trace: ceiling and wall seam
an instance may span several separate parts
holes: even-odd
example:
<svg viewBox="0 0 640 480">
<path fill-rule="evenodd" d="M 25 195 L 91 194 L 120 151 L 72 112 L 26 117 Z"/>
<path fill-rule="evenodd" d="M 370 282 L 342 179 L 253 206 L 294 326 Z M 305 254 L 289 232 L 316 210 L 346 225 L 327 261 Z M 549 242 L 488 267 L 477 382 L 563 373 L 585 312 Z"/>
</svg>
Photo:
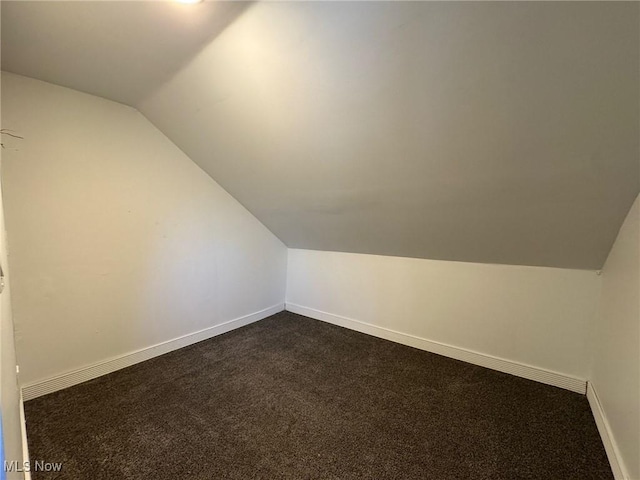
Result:
<svg viewBox="0 0 640 480">
<path fill-rule="evenodd" d="M 140 112 L 288 247 L 478 263 L 601 269 L 627 211 L 640 190 L 638 88 L 639 5 L 630 3 L 476 3 L 258 3 L 236 14 L 222 11 L 223 20 L 213 18 L 214 3 L 196 5 L 210 16 L 193 35 L 203 37 L 208 25 L 219 25 L 213 41 L 200 41 L 174 73 L 155 80 L 133 104 Z M 36 2 L 3 2 L 3 40 L 3 68 L 31 70 L 31 76 L 62 85 L 65 71 L 75 68 L 75 89 L 96 91 L 91 79 L 110 66 L 123 86 L 136 76 L 131 70 L 114 68 L 110 40 L 73 28 L 74 12 L 99 29 L 98 15 L 106 6 L 40 5 Z M 30 49 L 44 51 L 58 40 L 85 39 L 84 49 L 103 53 L 105 61 L 83 62 L 62 50 L 54 65 L 36 59 Z M 108 14 L 101 23 L 124 38 L 132 36 L 131 25 L 146 25 L 145 18 L 158 18 L 175 5 L 138 7 L 108 6 L 129 19 L 127 25 L 111 24 Z M 187 9 L 173 18 L 175 31 L 189 24 Z M 160 65 L 151 48 L 145 69 Z M 25 62 L 17 67 L 5 63 L 20 56 Z M 34 22 L 39 26 L 39 36 L 29 35 Z M 139 34 L 154 36 L 153 29 Z"/>
</svg>

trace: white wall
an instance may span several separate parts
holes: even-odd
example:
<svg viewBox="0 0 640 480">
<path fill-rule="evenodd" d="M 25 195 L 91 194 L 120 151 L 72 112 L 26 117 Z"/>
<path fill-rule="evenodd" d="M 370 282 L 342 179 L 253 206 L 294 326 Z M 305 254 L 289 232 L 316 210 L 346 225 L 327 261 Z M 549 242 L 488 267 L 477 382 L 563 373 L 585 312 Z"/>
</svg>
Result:
<svg viewBox="0 0 640 480">
<path fill-rule="evenodd" d="M 368 323 L 380 327 L 577 378 L 586 379 L 588 363 L 588 327 L 596 312 L 600 278 L 592 271 L 450 262 L 356 254 L 299 250 L 289 250 L 287 305 L 294 304 Z"/>
<path fill-rule="evenodd" d="M 589 378 L 601 404 L 623 470 L 629 479 L 640 479 L 640 196 L 628 214 L 603 269 L 602 292 L 598 317 L 594 330 L 593 362 Z"/>
<path fill-rule="evenodd" d="M 10 244 L 16 341 L 22 384 L 28 384 L 194 332 L 285 302 L 287 249 L 277 238 L 133 108 L 82 93 L 24 77 L 2 73 L 2 126 L 19 133 L 25 140 L 9 139 L 3 156 L 6 218 Z"/>
<path fill-rule="evenodd" d="M 22 443 L 20 409 L 20 397 L 16 373 L 16 359 L 14 341 L 14 332 L 12 316 L 10 278 L 7 260 L 7 246 L 5 230 L 2 190 L 0 184 L 0 263 L 3 269 L 5 277 L 4 281 L 5 285 L 4 289 L 0 295 L 0 415 L 1 421 L 0 428 L 1 436 L 0 440 L 3 444 L 0 449 L 4 448 L 4 461 L 22 461 Z M 7 479 L 16 479 L 23 478 L 19 472 L 8 472 Z M 0 461 L 0 470 L 5 465 Z M 0 160 L 0 167 L 5 159 Z M 5 142 L 4 135 L 1 141 Z"/>
</svg>

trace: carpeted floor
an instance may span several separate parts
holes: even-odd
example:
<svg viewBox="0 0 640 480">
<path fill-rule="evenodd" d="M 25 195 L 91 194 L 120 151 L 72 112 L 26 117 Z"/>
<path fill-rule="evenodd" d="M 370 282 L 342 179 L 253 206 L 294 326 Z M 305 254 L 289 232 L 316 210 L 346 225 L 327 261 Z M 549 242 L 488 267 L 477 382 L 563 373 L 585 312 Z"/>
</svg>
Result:
<svg viewBox="0 0 640 480">
<path fill-rule="evenodd" d="M 35 473 L 34 480 L 56 478 L 89 480 L 242 479 L 609 479 L 613 477 L 587 401 L 584 396 L 407 347 L 283 311 L 252 325 L 77 386 L 25 403 L 31 460 L 64 462 L 62 474 Z"/>
</svg>

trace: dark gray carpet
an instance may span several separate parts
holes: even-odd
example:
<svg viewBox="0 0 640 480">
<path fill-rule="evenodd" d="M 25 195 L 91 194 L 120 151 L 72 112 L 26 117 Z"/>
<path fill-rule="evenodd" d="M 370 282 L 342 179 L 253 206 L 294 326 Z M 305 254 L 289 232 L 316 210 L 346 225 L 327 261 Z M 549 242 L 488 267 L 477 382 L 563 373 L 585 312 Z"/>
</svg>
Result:
<svg viewBox="0 0 640 480">
<path fill-rule="evenodd" d="M 31 459 L 64 462 L 63 474 L 34 474 L 35 480 L 55 478 L 91 480 L 145 479 L 483 479 L 613 479 L 588 403 L 584 396 L 432 354 L 285 312 L 238 330 L 88 382 L 25 403 Z"/>
</svg>

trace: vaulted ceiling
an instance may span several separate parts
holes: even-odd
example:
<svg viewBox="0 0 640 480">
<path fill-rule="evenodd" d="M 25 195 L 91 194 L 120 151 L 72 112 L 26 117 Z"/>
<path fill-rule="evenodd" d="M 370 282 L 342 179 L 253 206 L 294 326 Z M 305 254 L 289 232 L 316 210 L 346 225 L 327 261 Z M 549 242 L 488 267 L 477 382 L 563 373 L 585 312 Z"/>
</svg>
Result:
<svg viewBox="0 0 640 480">
<path fill-rule="evenodd" d="M 159 2 L 2 2 L 2 69 L 131 104 L 141 112 L 290 247 L 465 261 L 594 269 L 601 268 L 626 213 L 640 189 L 640 4 L 611 2 L 310 2 L 249 4 L 218 2 L 189 5 Z"/>
<path fill-rule="evenodd" d="M 134 106 L 189 62 L 199 50 L 216 38 L 249 4 L 242 2 L 214 2 L 195 6 L 163 1 L 50 1 L 2 1 L 2 69 L 11 72 L 43 80 Z"/>
</svg>

